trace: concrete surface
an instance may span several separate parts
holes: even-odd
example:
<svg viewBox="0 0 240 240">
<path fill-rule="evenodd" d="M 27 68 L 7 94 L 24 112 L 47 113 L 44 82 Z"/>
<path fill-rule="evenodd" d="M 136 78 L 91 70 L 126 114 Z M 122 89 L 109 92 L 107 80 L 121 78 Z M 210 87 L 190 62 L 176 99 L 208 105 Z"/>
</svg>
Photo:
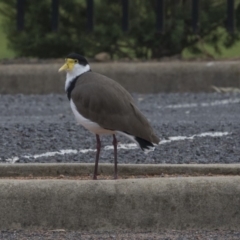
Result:
<svg viewBox="0 0 240 240">
<path fill-rule="evenodd" d="M 210 172 L 232 174 L 232 176 L 169 177 L 137 179 L 105 180 L 75 180 L 49 179 L 45 180 L 33 179 L 28 180 L 12 179 L 0 179 L 0 230 L 13 229 L 58 229 L 88 231 L 136 231 L 152 231 L 156 232 L 161 230 L 176 229 L 184 230 L 189 229 L 205 229 L 240 230 L 240 214 L 239 210 L 240 198 L 240 177 L 233 174 L 239 174 L 240 167 L 236 165 L 197 166 L 183 164 L 182 169 L 171 165 L 163 166 L 148 165 L 130 166 L 120 166 L 120 173 L 131 174 L 163 172 L 177 173 L 181 169 L 181 173 L 193 173 L 199 170 L 207 174 Z M 47 165 L 26 164 L 22 165 L 0 165 L 2 177 L 5 169 L 9 175 L 16 174 L 24 175 L 29 172 L 34 173 L 34 169 L 41 169 L 37 174 L 41 175 L 44 168 L 49 175 L 59 174 L 66 169 L 67 174 L 85 173 L 87 169 L 92 170 L 93 165 L 77 164 Z M 108 171 L 109 165 L 100 165 L 101 172 Z"/>
<path fill-rule="evenodd" d="M 136 179 L 91 181 L 57 180 L 0 180 L 0 211 L 1 215 L 0 222 L 0 230 L 13 229 L 60 229 L 90 231 L 118 231 L 123 230 L 130 231 L 157 231 L 165 229 L 226 229 L 236 230 L 240 228 L 240 214 L 239 210 L 240 188 L 240 177 L 196 177 L 182 178 L 175 177 L 169 178 Z"/>
<path fill-rule="evenodd" d="M 31 230 L 10 230 L 0 231 L 0 239 L 3 240 L 41 240 L 45 239 L 50 240 L 107 240 L 111 239 L 122 240 L 182 240 L 240 240 L 240 231 L 224 230 L 215 229 L 213 230 L 193 230 L 166 230 L 155 232 L 135 232 L 131 231 L 106 232 L 98 232 L 100 231 L 92 232 L 88 232 L 69 230 L 60 229 L 52 230 L 41 229 Z"/>
<path fill-rule="evenodd" d="M 119 176 L 127 176 L 152 175 L 156 175 L 161 176 L 162 174 L 171 175 L 197 176 L 200 175 L 230 175 L 235 176 L 240 175 L 240 164 L 118 164 Z M 34 177 L 57 177 L 61 175 L 69 176 L 73 176 L 88 175 L 92 174 L 94 169 L 94 164 L 88 163 L 40 163 L 42 164 L 34 163 L 27 163 L 25 164 L 0 164 L 0 178 L 7 177 L 28 177 L 30 174 Z M 106 175 L 113 175 L 114 164 L 103 164 L 99 163 L 99 174 Z"/>
<path fill-rule="evenodd" d="M 240 87 L 240 70 L 238 61 L 204 62 L 172 62 L 118 63 L 91 63 L 92 70 L 103 74 L 117 81 L 125 87 L 129 92 L 147 93 L 170 92 L 208 92 L 212 91 L 211 86 L 226 87 Z M 64 93 L 64 89 L 65 73 L 59 74 L 58 70 L 61 64 L 4 64 L 0 66 L 0 93 L 5 94 L 14 94 L 16 93 L 31 94 Z"/>
</svg>

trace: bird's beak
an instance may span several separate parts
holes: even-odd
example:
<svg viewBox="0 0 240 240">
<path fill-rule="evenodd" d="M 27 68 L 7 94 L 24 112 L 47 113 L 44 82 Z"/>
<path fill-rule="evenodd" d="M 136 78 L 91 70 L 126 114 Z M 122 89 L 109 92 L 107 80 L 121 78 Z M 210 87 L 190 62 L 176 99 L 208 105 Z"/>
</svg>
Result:
<svg viewBox="0 0 240 240">
<path fill-rule="evenodd" d="M 64 65 L 57 71 L 60 72 L 64 70 L 66 71 L 70 71 L 74 68 L 75 62 L 73 59 L 66 59 L 66 61 Z"/>
<path fill-rule="evenodd" d="M 64 70 L 66 70 L 67 72 L 68 68 L 68 64 L 66 63 L 57 71 L 60 72 Z"/>
</svg>

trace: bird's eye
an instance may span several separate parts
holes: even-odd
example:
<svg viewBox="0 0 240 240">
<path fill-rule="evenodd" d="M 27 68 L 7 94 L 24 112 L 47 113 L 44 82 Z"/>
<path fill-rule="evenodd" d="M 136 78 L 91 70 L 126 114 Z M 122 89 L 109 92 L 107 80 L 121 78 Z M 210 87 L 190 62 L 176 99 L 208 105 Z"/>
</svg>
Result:
<svg viewBox="0 0 240 240">
<path fill-rule="evenodd" d="M 78 60 L 76 59 L 73 61 L 76 63 L 78 63 Z"/>
</svg>

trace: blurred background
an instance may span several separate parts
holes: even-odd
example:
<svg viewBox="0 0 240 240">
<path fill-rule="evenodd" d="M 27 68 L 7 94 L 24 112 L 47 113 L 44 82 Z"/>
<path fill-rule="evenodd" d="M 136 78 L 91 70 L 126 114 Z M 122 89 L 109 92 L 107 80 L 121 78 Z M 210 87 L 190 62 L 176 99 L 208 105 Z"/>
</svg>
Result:
<svg viewBox="0 0 240 240">
<path fill-rule="evenodd" d="M 136 0 L 132 1 L 124 0 L 43 0 L 39 1 L 27 0 L 0 0 L 0 59 L 9 59 L 22 57 L 41 58 L 63 58 L 70 52 L 75 51 L 89 58 L 95 58 L 98 53 L 105 53 L 104 58 L 115 60 L 152 60 L 168 58 L 188 60 L 189 59 L 217 59 L 238 58 L 240 48 L 240 0 L 147 0 Z"/>
</svg>

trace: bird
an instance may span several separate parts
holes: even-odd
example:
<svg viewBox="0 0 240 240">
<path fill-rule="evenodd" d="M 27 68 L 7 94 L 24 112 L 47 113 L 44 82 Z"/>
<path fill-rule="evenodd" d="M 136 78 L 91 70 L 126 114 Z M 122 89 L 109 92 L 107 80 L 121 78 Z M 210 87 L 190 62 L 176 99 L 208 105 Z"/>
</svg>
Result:
<svg viewBox="0 0 240 240">
<path fill-rule="evenodd" d="M 86 58 L 77 53 L 69 53 L 65 59 L 64 65 L 57 71 L 66 71 L 65 91 L 70 102 L 70 106 L 78 124 L 80 124 L 92 133 L 96 135 L 96 152 L 95 165 L 93 179 L 96 180 L 98 173 L 98 165 L 101 147 L 100 135 L 112 135 L 113 139 L 112 143 L 114 150 L 114 179 L 118 179 L 117 162 L 117 141 L 116 134 L 124 135 L 131 140 L 137 143 L 142 150 L 147 153 L 154 150 L 155 146 L 159 144 L 160 140 L 149 123 L 147 119 L 140 111 L 134 102 L 134 100 L 129 92 L 118 83 L 108 77 L 92 71 Z"/>
</svg>

